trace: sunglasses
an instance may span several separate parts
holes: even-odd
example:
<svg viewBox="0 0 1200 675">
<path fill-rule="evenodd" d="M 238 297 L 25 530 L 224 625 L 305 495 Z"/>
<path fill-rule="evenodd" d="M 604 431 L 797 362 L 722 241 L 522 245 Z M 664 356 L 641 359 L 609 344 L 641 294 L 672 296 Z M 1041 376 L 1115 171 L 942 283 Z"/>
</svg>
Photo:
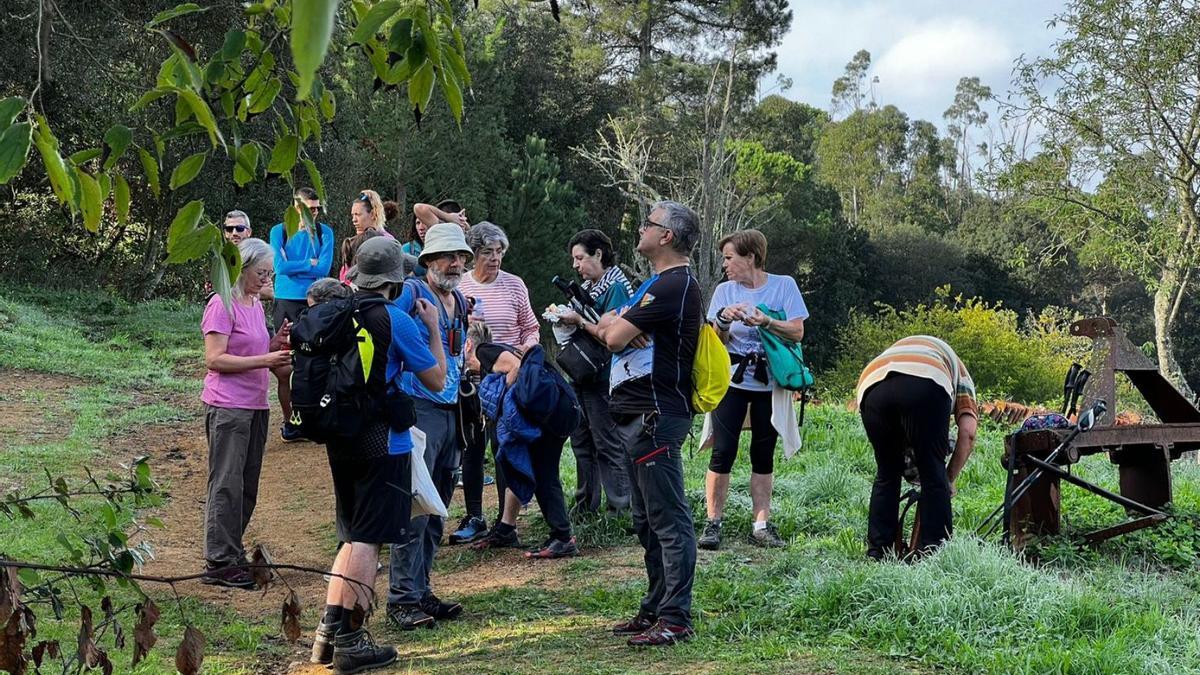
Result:
<svg viewBox="0 0 1200 675">
<path fill-rule="evenodd" d="M 246 225 L 224 225 L 224 231 L 228 233 L 243 232 L 249 229 Z"/>
</svg>

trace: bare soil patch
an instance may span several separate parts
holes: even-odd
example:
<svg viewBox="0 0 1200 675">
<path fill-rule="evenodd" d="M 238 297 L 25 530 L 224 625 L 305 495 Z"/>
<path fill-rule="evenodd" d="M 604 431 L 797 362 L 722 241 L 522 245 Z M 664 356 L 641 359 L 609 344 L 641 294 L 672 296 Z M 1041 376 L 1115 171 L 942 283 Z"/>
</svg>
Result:
<svg viewBox="0 0 1200 675">
<path fill-rule="evenodd" d="M 54 423 L 52 418 L 64 409 L 73 389 L 83 384 L 82 380 L 65 376 L 34 373 L 16 370 L 0 369 L 0 434 L 4 447 L 54 442 L 64 439 L 71 431 L 70 424 Z"/>
</svg>

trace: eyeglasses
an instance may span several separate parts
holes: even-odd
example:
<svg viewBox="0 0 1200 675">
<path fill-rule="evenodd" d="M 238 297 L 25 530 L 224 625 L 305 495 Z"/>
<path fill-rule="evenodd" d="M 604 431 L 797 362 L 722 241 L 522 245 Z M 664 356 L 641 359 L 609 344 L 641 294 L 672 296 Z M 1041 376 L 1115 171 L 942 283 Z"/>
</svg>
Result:
<svg viewBox="0 0 1200 675">
<path fill-rule="evenodd" d="M 266 269 L 258 268 L 253 271 L 261 281 L 265 281 L 271 278 L 273 274 L 273 269 Z"/>
<path fill-rule="evenodd" d="M 658 227 L 664 229 L 670 229 L 665 226 L 647 219 L 640 225 L 638 229 L 639 233 L 644 232 L 651 227 Z"/>
<path fill-rule="evenodd" d="M 493 248 L 491 249 L 482 249 L 478 251 L 478 258 L 503 258 L 506 252 L 506 250 L 502 248 Z"/>
<path fill-rule="evenodd" d="M 308 209 L 314 216 L 318 215 L 323 211 L 322 206 L 318 205 L 316 206 L 309 206 Z"/>
<path fill-rule="evenodd" d="M 246 225 L 225 225 L 224 230 L 226 233 L 243 232 L 249 229 Z"/>
</svg>

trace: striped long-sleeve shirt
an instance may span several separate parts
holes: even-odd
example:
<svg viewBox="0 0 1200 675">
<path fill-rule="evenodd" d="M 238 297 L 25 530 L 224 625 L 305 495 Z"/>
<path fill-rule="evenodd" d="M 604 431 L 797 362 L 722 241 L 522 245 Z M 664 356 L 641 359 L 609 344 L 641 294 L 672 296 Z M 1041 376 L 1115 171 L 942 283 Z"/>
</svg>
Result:
<svg viewBox="0 0 1200 675">
<path fill-rule="evenodd" d="M 472 273 L 465 274 L 458 288 L 467 298 L 476 298 L 478 312 L 482 314 L 492 334 L 493 342 L 511 345 L 523 350 L 539 342 L 539 328 L 536 316 L 530 304 L 528 289 L 520 278 L 505 271 L 500 271 L 496 279 L 490 283 L 484 284 L 476 281 Z"/>
<path fill-rule="evenodd" d="M 953 349 L 945 342 L 935 337 L 919 335 L 900 339 L 869 363 L 860 375 L 856 393 L 856 401 L 860 407 L 863 396 L 872 385 L 882 381 L 891 373 L 901 373 L 934 381 L 942 387 L 954 401 L 953 412 L 955 418 L 966 413 L 978 418 L 975 385 L 967 369 Z"/>
</svg>

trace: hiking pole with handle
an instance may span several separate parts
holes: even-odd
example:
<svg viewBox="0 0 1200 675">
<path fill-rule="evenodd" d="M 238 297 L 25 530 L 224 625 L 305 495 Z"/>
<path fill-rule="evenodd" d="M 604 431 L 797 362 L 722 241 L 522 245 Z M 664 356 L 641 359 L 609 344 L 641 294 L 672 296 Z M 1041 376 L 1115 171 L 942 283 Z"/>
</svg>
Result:
<svg viewBox="0 0 1200 675">
<path fill-rule="evenodd" d="M 1069 408 L 1072 395 L 1075 388 L 1075 383 L 1082 366 L 1077 363 L 1073 363 L 1069 369 L 1064 382 L 1064 396 L 1062 408 L 1062 413 L 1065 417 Z"/>
<path fill-rule="evenodd" d="M 1044 469 L 1036 468 L 1014 488 L 1006 491 L 1004 502 L 985 518 L 975 533 L 983 538 L 990 536 L 999 524 L 1009 519 L 1012 508 L 1044 474 Z M 1107 403 L 1102 399 L 1097 399 L 1092 407 L 1082 413 L 1078 423 L 1073 427 L 1068 435 L 1044 461 L 1052 465 L 1057 459 L 1071 444 L 1080 433 L 1091 429 L 1107 410 Z M 1015 452 L 1008 458 L 1014 467 L 1017 460 Z M 1001 512 L 1005 515 L 1000 521 L 992 522 Z M 1009 467 L 1009 474 L 1012 475 L 1013 467 Z"/>
<path fill-rule="evenodd" d="M 1090 378 L 1091 372 L 1085 369 L 1078 373 L 1075 382 L 1067 415 L 1068 418 L 1076 412 L 1076 406 L 1086 384 Z"/>
</svg>

